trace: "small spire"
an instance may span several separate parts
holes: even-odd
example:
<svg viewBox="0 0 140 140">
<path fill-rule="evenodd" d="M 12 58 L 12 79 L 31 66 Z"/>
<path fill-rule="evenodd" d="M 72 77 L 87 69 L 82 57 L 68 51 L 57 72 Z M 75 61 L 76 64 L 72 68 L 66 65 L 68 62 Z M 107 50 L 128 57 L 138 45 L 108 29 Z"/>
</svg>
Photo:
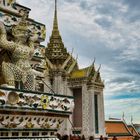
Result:
<svg viewBox="0 0 140 140">
<path fill-rule="evenodd" d="M 125 119 L 125 115 L 123 111 L 122 118 L 123 122 Z"/>
<path fill-rule="evenodd" d="M 97 71 L 99 72 L 101 68 L 101 63 Z"/>
<path fill-rule="evenodd" d="M 71 55 L 73 54 L 74 48 L 72 48 Z"/>
<path fill-rule="evenodd" d="M 93 65 L 94 65 L 96 60 L 95 56 L 92 64 Z"/>
<path fill-rule="evenodd" d="M 50 60 L 54 67 L 59 68 L 61 64 L 62 66 L 63 64 L 66 60 L 69 54 L 66 49 L 62 40 L 62 38 L 59 31 L 58 26 L 57 11 L 57 0 L 54 0 L 54 12 L 53 27 L 52 33 L 50 37 L 50 41 L 47 46 L 46 51 L 46 57 Z M 57 47 L 57 49 L 53 49 L 56 47 Z"/>
<path fill-rule="evenodd" d="M 58 31 L 58 27 L 57 14 L 57 0 L 55 0 L 55 9 L 54 18 L 53 27 L 53 31 Z"/>
<path fill-rule="evenodd" d="M 55 0 L 55 12 L 57 9 L 57 0 Z"/>
<path fill-rule="evenodd" d="M 77 53 L 76 60 L 77 62 L 78 59 L 78 55 Z"/>
<path fill-rule="evenodd" d="M 131 116 L 131 124 L 133 124 L 133 116 Z"/>
</svg>

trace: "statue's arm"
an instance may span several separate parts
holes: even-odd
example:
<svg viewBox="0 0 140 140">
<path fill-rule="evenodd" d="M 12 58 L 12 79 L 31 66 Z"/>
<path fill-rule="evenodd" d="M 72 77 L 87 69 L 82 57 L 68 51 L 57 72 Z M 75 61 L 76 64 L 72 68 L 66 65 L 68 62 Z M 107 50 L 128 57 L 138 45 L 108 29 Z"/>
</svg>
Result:
<svg viewBox="0 0 140 140">
<path fill-rule="evenodd" d="M 0 47 L 5 49 L 8 50 L 13 51 L 15 49 L 16 45 L 14 42 L 10 41 L 7 40 L 7 35 L 5 27 L 3 23 L 1 21 L 0 23 Z"/>
</svg>

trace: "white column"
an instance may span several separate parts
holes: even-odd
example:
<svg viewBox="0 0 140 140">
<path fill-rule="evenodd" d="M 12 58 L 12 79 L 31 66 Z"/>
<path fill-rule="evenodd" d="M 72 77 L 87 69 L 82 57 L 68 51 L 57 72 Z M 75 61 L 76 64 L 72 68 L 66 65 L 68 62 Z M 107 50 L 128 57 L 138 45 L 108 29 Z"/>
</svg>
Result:
<svg viewBox="0 0 140 140">
<path fill-rule="evenodd" d="M 88 137 L 89 133 L 89 96 L 87 90 L 87 86 L 88 85 L 84 84 L 82 86 L 82 133 L 86 136 L 84 137 Z"/>
<path fill-rule="evenodd" d="M 105 135 L 105 123 L 104 110 L 104 103 L 103 92 L 101 91 L 99 95 L 99 101 L 98 99 L 99 103 L 99 133 L 103 135 Z"/>
<path fill-rule="evenodd" d="M 99 137 L 101 135 L 105 135 L 105 125 L 104 112 L 104 105 L 103 92 L 101 91 L 96 91 L 96 92 L 98 96 L 98 119 L 99 133 Z"/>
<path fill-rule="evenodd" d="M 89 92 L 89 125 L 90 131 L 89 135 L 95 135 L 95 113 L 94 100 L 94 89 L 90 89 Z"/>
</svg>

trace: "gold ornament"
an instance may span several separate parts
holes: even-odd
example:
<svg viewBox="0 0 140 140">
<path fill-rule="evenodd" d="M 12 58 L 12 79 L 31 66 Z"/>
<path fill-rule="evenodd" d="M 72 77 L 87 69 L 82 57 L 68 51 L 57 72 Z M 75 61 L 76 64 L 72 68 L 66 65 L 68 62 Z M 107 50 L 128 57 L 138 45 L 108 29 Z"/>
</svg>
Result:
<svg viewBox="0 0 140 140">
<path fill-rule="evenodd" d="M 9 92 L 8 97 L 8 103 L 11 103 L 9 104 L 14 105 L 18 103 L 19 99 L 19 95 L 15 92 Z"/>
<path fill-rule="evenodd" d="M 35 125 L 31 122 L 27 122 L 25 126 L 25 128 L 33 128 L 34 126 Z"/>
<path fill-rule="evenodd" d="M 43 109 L 47 109 L 47 108 L 49 104 L 49 100 L 47 95 L 42 95 L 41 98 L 41 104 Z"/>
</svg>

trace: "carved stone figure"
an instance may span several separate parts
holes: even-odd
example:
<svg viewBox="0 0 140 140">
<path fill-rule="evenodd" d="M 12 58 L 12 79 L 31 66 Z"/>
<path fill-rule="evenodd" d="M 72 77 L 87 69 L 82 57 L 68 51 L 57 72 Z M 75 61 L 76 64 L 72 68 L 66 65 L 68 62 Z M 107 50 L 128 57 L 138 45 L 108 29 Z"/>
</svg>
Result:
<svg viewBox="0 0 140 140">
<path fill-rule="evenodd" d="M 23 87 L 23 89 L 29 90 L 33 90 L 34 88 L 34 76 L 33 71 L 31 67 L 29 62 L 33 56 L 34 52 L 34 43 L 37 39 L 37 37 L 29 32 L 28 27 L 29 29 L 29 26 L 26 20 L 26 17 L 22 17 L 20 22 L 12 27 L 12 34 L 14 38 L 14 40 L 12 41 L 8 41 L 7 39 L 7 35 L 5 27 L 3 23 L 1 21 L 0 24 L 0 47 L 7 50 L 11 52 L 12 54 L 11 58 L 12 58 L 11 63 L 7 62 L 3 62 L 2 65 L 2 72 L 7 85 L 10 87 L 15 88 L 15 82 L 20 83 L 22 83 Z"/>
</svg>

